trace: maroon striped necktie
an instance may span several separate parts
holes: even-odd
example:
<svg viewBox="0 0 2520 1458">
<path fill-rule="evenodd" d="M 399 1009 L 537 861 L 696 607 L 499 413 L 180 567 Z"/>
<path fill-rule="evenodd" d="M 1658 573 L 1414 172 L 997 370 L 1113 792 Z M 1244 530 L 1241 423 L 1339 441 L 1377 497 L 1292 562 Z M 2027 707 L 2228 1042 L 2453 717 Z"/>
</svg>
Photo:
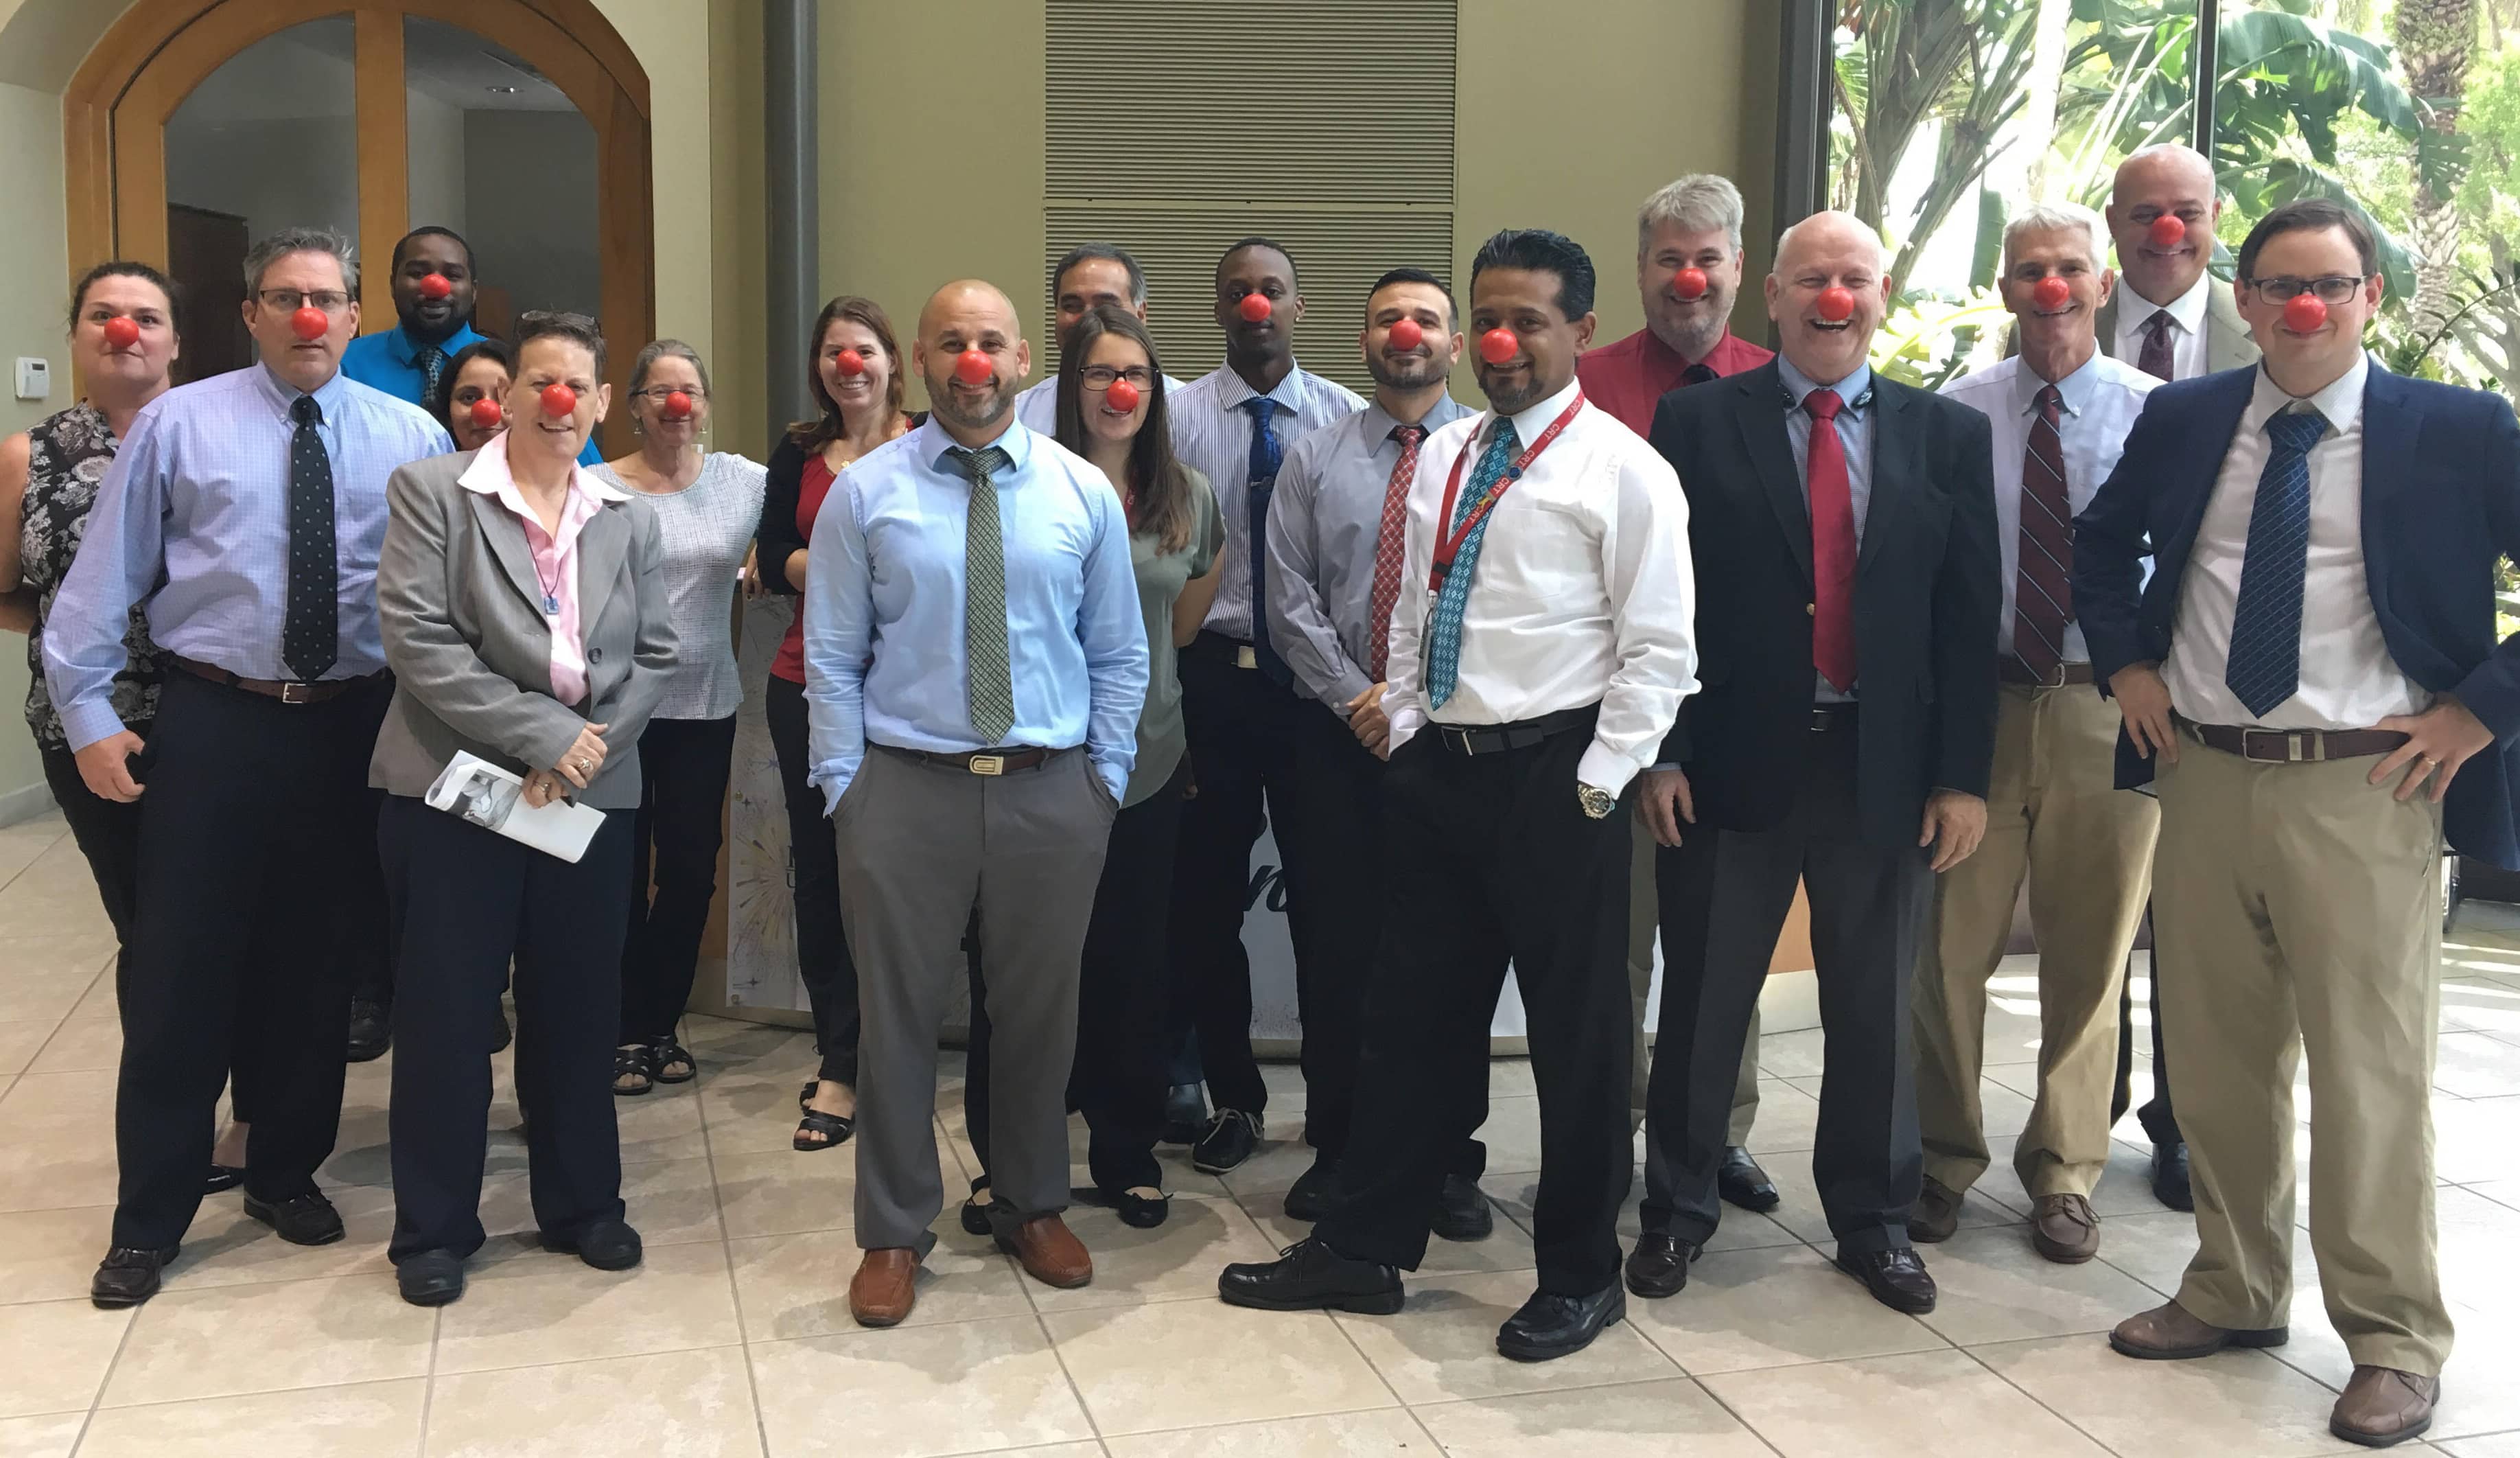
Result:
<svg viewBox="0 0 2520 1458">
<path fill-rule="evenodd" d="M 2059 436 L 2061 394 L 2054 385 L 2044 385 L 2037 395 L 2023 470 L 2013 640 L 2014 655 L 2035 676 L 2052 682 L 2062 662 L 2066 627 L 2073 619 L 2070 578 L 2072 560 L 2072 516 Z"/>
</svg>

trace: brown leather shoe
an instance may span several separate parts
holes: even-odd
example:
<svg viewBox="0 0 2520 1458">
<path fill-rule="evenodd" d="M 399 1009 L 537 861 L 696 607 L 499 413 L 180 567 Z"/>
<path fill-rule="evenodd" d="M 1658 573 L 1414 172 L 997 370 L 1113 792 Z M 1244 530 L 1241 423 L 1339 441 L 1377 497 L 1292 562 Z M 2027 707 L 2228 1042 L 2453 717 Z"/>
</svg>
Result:
<svg viewBox="0 0 2520 1458">
<path fill-rule="evenodd" d="M 1907 1228 L 1912 1241 L 1929 1244 L 1945 1242 L 1956 1233 L 1963 1196 L 1927 1175 L 1923 1180 L 1920 1195 L 1909 1218 Z"/>
<path fill-rule="evenodd" d="M 2331 1415 L 2331 1432 L 2337 1436 L 2364 1446 L 2385 1447 L 2415 1437 L 2429 1429 L 2440 1394 L 2440 1380 L 2383 1367 L 2357 1365 Z"/>
<path fill-rule="evenodd" d="M 906 1318 L 916 1302 L 915 1282 L 921 1257 L 910 1248 L 868 1249 L 849 1287 L 850 1311 L 860 1325 L 873 1328 L 891 1327 Z"/>
<path fill-rule="evenodd" d="M 2051 1262 L 2079 1265 L 2093 1258 L 2099 1248 L 2098 1217 L 2084 1195 L 2071 1194 L 2036 1196 L 2030 1224 L 2033 1243 L 2039 1253 Z"/>
<path fill-rule="evenodd" d="M 1045 1284 L 1057 1288 L 1076 1288 L 1090 1283 L 1094 1274 L 1091 1255 L 1056 1213 L 1033 1218 L 997 1237 L 998 1247 L 1015 1256 L 1026 1272 Z"/>
<path fill-rule="evenodd" d="M 2287 1327 L 2264 1329 L 2226 1329 L 2208 1324 L 2174 1301 L 2123 1320 L 2111 1333 L 2110 1344 L 2121 1354 L 2147 1360 L 2181 1360 L 2208 1356 L 2228 1346 L 2260 1348 L 2284 1344 L 2288 1338 Z"/>
</svg>

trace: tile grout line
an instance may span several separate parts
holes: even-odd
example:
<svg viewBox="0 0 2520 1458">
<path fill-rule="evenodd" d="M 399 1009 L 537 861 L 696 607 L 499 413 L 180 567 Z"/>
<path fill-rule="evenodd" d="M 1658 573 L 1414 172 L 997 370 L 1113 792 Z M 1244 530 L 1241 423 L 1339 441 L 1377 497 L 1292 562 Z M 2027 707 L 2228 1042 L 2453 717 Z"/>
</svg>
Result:
<svg viewBox="0 0 2520 1458">
<path fill-rule="evenodd" d="M 422 1391 L 423 1402 L 420 1417 L 417 1451 L 420 1458 L 427 1458 L 428 1428 L 433 1405 L 436 1365 L 443 1324 L 444 1306 L 432 1310 L 432 1329 Z"/>
<path fill-rule="evenodd" d="M 86 1413 L 69 1451 L 73 1457 L 84 1443 L 97 1416 L 101 1410 L 103 1393 L 108 1390 L 115 1370 L 127 1349 L 133 1333 L 145 1308 L 145 1302 L 142 1306 L 133 1308 L 113 1352 L 99 1379 Z"/>
<path fill-rule="evenodd" d="M 701 1097 L 702 1090 L 697 1076 L 693 1081 L 693 1095 L 697 1107 L 713 1208 L 719 1228 L 719 1241 L 736 1320 L 737 1350 L 740 1354 L 754 1414 L 755 1434 L 763 1458 L 771 1458 L 773 1451 L 767 1430 L 767 1416 L 753 1360 L 753 1344 L 747 1329 L 740 1284 L 736 1274 L 731 1232 L 718 1180 L 714 1143 L 710 1135 L 709 1101 Z"/>
<path fill-rule="evenodd" d="M 2142 1458 L 2142 1455 L 2126 1455 L 2019 1384 L 1993 1368 L 1975 1348 L 1955 1344 L 1957 1349 L 2005 1387 L 2017 1392 L 2105 1452 L 2125 1458 Z M 2063 1337 L 2017 1339 L 2026 1342 L 2042 1341 L 2054 1342 L 2083 1334 L 2067 1334 Z M 1986 1346 L 2011 1344 L 2007 1343 L 1987 1343 Z"/>
</svg>

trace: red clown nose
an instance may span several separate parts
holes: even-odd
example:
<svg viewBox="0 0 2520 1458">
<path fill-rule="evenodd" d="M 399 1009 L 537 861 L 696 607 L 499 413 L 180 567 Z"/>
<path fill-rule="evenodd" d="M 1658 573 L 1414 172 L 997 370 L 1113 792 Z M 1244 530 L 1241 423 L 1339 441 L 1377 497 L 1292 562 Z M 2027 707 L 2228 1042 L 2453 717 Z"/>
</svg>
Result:
<svg viewBox="0 0 2520 1458">
<path fill-rule="evenodd" d="M 955 360 L 955 376 L 966 385 L 978 386 L 989 382 L 994 376 L 994 363 L 984 351 L 974 348 L 962 351 Z"/>
<path fill-rule="evenodd" d="M 504 422 L 503 410 L 498 400 L 485 397 L 474 401 L 469 411 L 470 424 L 477 431 L 491 431 L 498 429 Z"/>
<path fill-rule="evenodd" d="M 1822 320 L 1833 323 L 1848 320 L 1854 312 L 1855 298 L 1853 293 L 1842 286 L 1832 285 L 1821 291 L 1817 300 L 1817 310 Z"/>
<path fill-rule="evenodd" d="M 546 416 L 556 419 L 572 417 L 579 401 L 575 391 L 565 385 L 557 383 L 547 387 L 540 392 L 539 399 L 540 408 Z"/>
<path fill-rule="evenodd" d="M 1673 280 L 1675 291 L 1682 299 L 1693 301 L 1705 296 L 1709 287 L 1708 275 L 1703 270 L 1692 265 L 1676 271 Z"/>
<path fill-rule="evenodd" d="M 2315 334 L 2326 324 L 2329 311 L 2327 304 L 2314 294 L 2302 293 L 2287 301 L 2283 310 L 2283 321 L 2287 329 L 2298 334 Z"/>
<path fill-rule="evenodd" d="M 432 272 L 422 277 L 418 284 L 418 292 L 423 298 L 432 300 L 446 299 L 453 291 L 453 284 L 441 274 Z"/>
<path fill-rule="evenodd" d="M 325 311 L 312 305 L 302 305 L 292 313 L 291 320 L 292 330 L 299 339 L 309 342 L 320 340 L 330 332 L 331 322 Z"/>
<path fill-rule="evenodd" d="M 1109 408 L 1116 411 L 1127 412 L 1135 410 L 1140 402 L 1140 392 L 1137 387 L 1126 379 L 1118 379 L 1113 382 L 1106 391 L 1105 398 Z"/>
<path fill-rule="evenodd" d="M 1519 339 L 1509 330 L 1498 327 L 1483 334 L 1480 342 L 1480 349 L 1483 359 L 1492 365 L 1503 366 L 1514 358 L 1520 351 Z"/>
<path fill-rule="evenodd" d="M 141 332 L 137 323 L 127 316 L 115 316 L 106 321 L 103 327 L 103 338 L 109 346 L 117 349 L 128 349 L 138 342 Z"/>
<path fill-rule="evenodd" d="M 1418 349 L 1423 341 L 1423 329 L 1414 319 L 1402 318 L 1391 325 L 1388 332 L 1388 341 L 1391 348 L 1405 351 Z"/>
<path fill-rule="evenodd" d="M 2038 280 L 2033 289 L 2033 301 L 2040 310 L 2052 312 L 2063 309 L 2071 300 L 2071 289 L 2066 280 L 2058 276 L 2050 275 Z"/>
<path fill-rule="evenodd" d="M 2185 221 L 2177 214 L 2165 213 L 2155 218 L 2148 228 L 2148 240 L 2154 248 L 2166 250 L 2180 246 L 2185 239 L 2187 230 Z"/>
<path fill-rule="evenodd" d="M 834 364 L 837 371 L 842 377 L 854 377 L 865 373 L 867 366 L 864 358 L 855 348 L 843 348 L 835 357 Z"/>
<path fill-rule="evenodd" d="M 688 419 L 692 416 L 694 408 L 692 397 L 683 391 L 675 390 L 668 393 L 660 411 L 661 417 L 669 421 L 680 421 Z"/>
<path fill-rule="evenodd" d="M 1245 321 L 1256 323 L 1269 319 L 1273 312 L 1273 306 L 1269 298 L 1264 295 L 1254 293 L 1244 295 L 1238 305 L 1238 312 Z"/>
</svg>

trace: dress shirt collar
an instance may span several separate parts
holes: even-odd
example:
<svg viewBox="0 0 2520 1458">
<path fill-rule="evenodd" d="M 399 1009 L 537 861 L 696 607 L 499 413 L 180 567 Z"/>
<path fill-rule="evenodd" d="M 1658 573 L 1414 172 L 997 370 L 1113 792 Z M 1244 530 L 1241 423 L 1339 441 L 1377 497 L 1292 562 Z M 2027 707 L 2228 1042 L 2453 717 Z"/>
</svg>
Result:
<svg viewBox="0 0 2520 1458">
<path fill-rule="evenodd" d="M 1246 400 L 1263 397 L 1274 400 L 1282 412 L 1292 414 L 1300 410 L 1307 395 L 1307 375 L 1298 362 L 1291 359 L 1285 376 L 1265 395 L 1251 388 L 1249 385 L 1230 364 L 1219 368 L 1217 396 L 1220 409 L 1227 414 L 1238 412 Z"/>
<path fill-rule="evenodd" d="M 2055 384 L 2061 398 L 2063 414 L 2069 418 L 2082 416 L 2098 385 L 2100 350 L 2095 347 L 2091 356 L 2080 366 Z M 2039 394 L 2047 384 L 2020 356 L 2015 356 L 2014 397 L 2017 412 L 2026 415 L 2033 411 Z"/>
<path fill-rule="evenodd" d="M 385 333 L 383 349 L 393 361 L 406 368 L 418 368 L 420 351 L 425 345 L 409 334 L 404 326 L 398 324 Z M 450 360 L 454 354 L 484 338 L 476 332 L 467 322 L 458 325 L 453 332 L 435 344 Z"/>
<path fill-rule="evenodd" d="M 524 517 L 531 514 L 515 479 L 507 452 L 509 433 L 503 431 L 477 451 L 473 460 L 459 477 L 459 485 L 480 494 L 496 496 L 510 509 Z M 628 493 L 572 462 L 570 491 L 598 504 L 630 500 Z"/>
<path fill-rule="evenodd" d="M 1370 396 L 1360 422 L 1364 441 L 1369 452 L 1378 448 L 1403 423 L 1385 409 L 1377 399 Z M 1445 422 L 1442 418 L 1452 400 L 1448 392 L 1439 395 L 1416 423 L 1430 434 Z"/>
<path fill-rule="evenodd" d="M 1688 359 L 1671 346 L 1649 328 L 1642 331 L 1642 351 L 1647 359 L 1661 363 L 1675 375 L 1698 365 L 1716 368 L 1713 362 L 1734 342 L 1728 325 L 1699 359 Z M 1718 375 L 1725 372 L 1717 368 Z"/>
<path fill-rule="evenodd" d="M 1580 391 L 1580 381 L 1570 380 L 1566 387 L 1546 399 L 1508 417 L 1492 416 L 1491 420 L 1509 419 L 1523 448 L 1527 450 L 1569 405 Z M 1490 440 L 1494 438 L 1496 427 L 1491 423 L 1482 433 L 1482 438 Z"/>
<path fill-rule="evenodd" d="M 1023 426 L 1011 408 L 1006 418 L 1006 427 L 998 436 L 977 447 L 964 446 L 935 420 L 933 414 L 914 433 L 916 457 L 937 473 L 957 480 L 966 479 L 960 468 L 947 465 L 947 452 L 957 448 L 984 450 L 993 446 L 1006 452 L 1014 471 L 1019 472 L 1027 466 L 1037 433 Z"/>
<path fill-rule="evenodd" d="M 2257 370 L 2251 402 L 2243 415 L 2242 430 L 2261 432 L 2270 418 L 2298 399 L 2317 410 L 2327 421 L 2332 433 L 2343 433 L 2357 425 L 2364 403 L 2364 391 L 2370 367 L 2369 354 L 2359 349 L 2349 370 L 2327 386 L 2306 397 L 2291 397 L 2275 385 L 2262 364 Z"/>
<path fill-rule="evenodd" d="M 1868 406 L 1868 398 L 1872 386 L 1872 374 L 1868 364 L 1862 364 L 1852 373 L 1830 387 L 1839 395 L 1848 414 L 1859 414 Z M 1776 360 L 1781 381 L 1791 397 L 1790 408 L 1798 408 L 1802 400 L 1813 391 L 1823 387 L 1804 374 L 1780 353 Z"/>
<path fill-rule="evenodd" d="M 2156 312 L 2166 312 L 2182 332 L 2190 336 L 2201 334 L 2209 308 L 2211 292 L 2218 282 L 2208 271 L 2180 297 L 2165 305 L 2156 305 L 2130 288 L 2124 289 L 2121 298 L 2121 330 L 2132 331 L 2139 328 Z"/>
<path fill-rule="evenodd" d="M 339 424 L 339 411 L 349 389 L 348 379 L 338 370 L 314 391 L 301 391 L 265 365 L 254 365 L 259 391 L 283 421 L 289 421 L 292 402 L 301 395 L 311 393 L 321 409 L 323 426 L 331 427 Z"/>
</svg>

